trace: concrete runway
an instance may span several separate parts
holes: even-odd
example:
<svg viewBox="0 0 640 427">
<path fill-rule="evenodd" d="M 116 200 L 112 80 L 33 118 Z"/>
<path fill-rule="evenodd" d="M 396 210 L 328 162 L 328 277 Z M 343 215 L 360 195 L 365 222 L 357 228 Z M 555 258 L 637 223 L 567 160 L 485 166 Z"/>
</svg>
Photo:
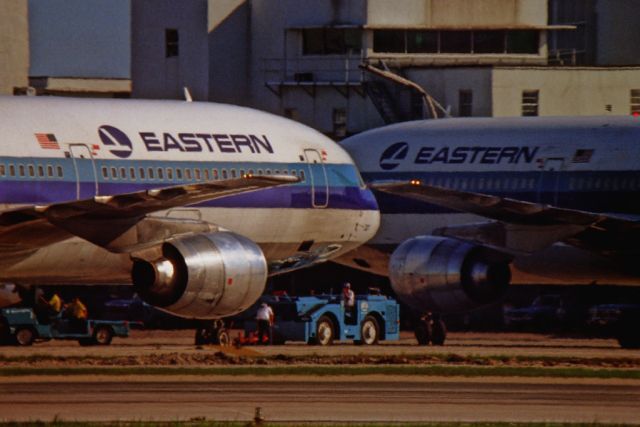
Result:
<svg viewBox="0 0 640 427">
<path fill-rule="evenodd" d="M 139 377 L 32 377 L 0 379 L 0 421 L 54 420 L 52 419 L 94 421 L 135 420 L 177 421 L 203 417 L 209 420 L 228 420 L 245 421 L 253 419 L 255 407 L 260 407 L 266 421 L 509 421 L 605 422 L 636 423 L 640 420 L 640 382 L 625 380 L 544 379 L 500 378 L 467 379 L 463 378 L 349 377 L 315 378 L 307 377 L 261 378 L 251 377 Z"/>
</svg>

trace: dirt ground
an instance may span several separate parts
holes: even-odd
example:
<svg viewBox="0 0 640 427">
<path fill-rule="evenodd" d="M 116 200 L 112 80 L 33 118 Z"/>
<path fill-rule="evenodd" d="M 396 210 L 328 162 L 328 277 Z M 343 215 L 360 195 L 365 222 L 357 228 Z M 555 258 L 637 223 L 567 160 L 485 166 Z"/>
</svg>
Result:
<svg viewBox="0 0 640 427">
<path fill-rule="evenodd" d="M 357 346 L 350 342 L 338 343 L 328 347 L 312 346 L 302 343 L 290 343 L 278 346 L 221 347 L 212 345 L 195 346 L 193 330 L 161 331 L 149 331 L 133 330 L 129 338 L 115 338 L 110 346 L 83 347 L 74 341 L 60 341 L 38 342 L 30 347 L 0 346 L 0 366 L 192 366 L 259 364 L 280 365 L 305 364 L 338 365 L 361 364 L 459 364 L 529 366 L 576 366 L 630 368 L 640 368 L 640 351 L 620 349 L 616 340 L 560 338 L 538 334 L 518 333 L 450 333 L 445 346 L 419 346 L 411 333 L 403 333 L 399 341 L 387 342 L 372 346 Z"/>
</svg>

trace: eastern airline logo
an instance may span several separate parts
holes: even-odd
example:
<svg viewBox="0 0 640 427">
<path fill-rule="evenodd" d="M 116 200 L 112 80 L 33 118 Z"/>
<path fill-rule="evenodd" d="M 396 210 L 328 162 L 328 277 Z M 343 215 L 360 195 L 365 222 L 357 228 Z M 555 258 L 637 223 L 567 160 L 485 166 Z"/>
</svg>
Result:
<svg viewBox="0 0 640 427">
<path fill-rule="evenodd" d="M 108 147 L 114 147 L 109 149 L 109 151 L 116 156 L 122 158 L 128 158 L 131 154 L 133 149 L 131 141 L 125 133 L 115 127 L 107 125 L 103 125 L 98 130 L 99 136 L 103 144 Z"/>
<path fill-rule="evenodd" d="M 380 167 L 385 170 L 390 170 L 394 169 L 399 166 L 400 162 L 406 158 L 408 151 L 408 143 L 404 142 L 399 142 L 393 144 L 386 149 L 382 154 L 380 158 Z"/>
</svg>

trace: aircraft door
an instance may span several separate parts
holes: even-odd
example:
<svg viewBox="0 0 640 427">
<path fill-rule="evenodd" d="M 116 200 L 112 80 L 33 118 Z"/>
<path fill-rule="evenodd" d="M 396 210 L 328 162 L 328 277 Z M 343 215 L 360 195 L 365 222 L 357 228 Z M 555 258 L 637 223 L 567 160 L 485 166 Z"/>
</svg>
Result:
<svg viewBox="0 0 640 427">
<path fill-rule="evenodd" d="M 76 180 L 76 196 L 78 200 L 91 198 L 98 194 L 98 184 L 96 168 L 92 153 L 88 146 L 84 144 L 69 144 L 70 154 L 73 162 Z"/>
<path fill-rule="evenodd" d="M 549 158 L 545 160 L 538 183 L 538 202 L 557 206 L 559 194 L 561 176 L 565 161 L 564 158 Z"/>
<path fill-rule="evenodd" d="M 305 149 L 304 152 L 307 164 L 311 186 L 311 200 L 313 208 L 323 208 L 328 206 L 329 194 L 327 172 L 321 156 L 317 150 L 311 149 Z"/>
</svg>

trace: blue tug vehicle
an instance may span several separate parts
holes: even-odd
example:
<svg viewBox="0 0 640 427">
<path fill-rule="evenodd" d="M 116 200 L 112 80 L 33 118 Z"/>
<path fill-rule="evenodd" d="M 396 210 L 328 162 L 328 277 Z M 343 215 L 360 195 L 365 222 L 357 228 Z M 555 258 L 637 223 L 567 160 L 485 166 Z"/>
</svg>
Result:
<svg viewBox="0 0 640 427">
<path fill-rule="evenodd" d="M 400 328 L 399 305 L 396 300 L 382 295 L 356 295 L 354 310 L 347 310 L 340 295 L 322 295 L 297 297 L 264 295 L 256 306 L 264 302 L 271 306 L 275 315 L 273 330 L 273 344 L 282 344 L 288 341 L 300 341 L 322 346 L 331 345 L 334 341 L 352 340 L 357 344 L 372 345 L 384 340 L 398 340 Z M 244 323 L 245 337 L 251 336 L 256 329 L 256 321 L 248 320 Z"/>
</svg>

